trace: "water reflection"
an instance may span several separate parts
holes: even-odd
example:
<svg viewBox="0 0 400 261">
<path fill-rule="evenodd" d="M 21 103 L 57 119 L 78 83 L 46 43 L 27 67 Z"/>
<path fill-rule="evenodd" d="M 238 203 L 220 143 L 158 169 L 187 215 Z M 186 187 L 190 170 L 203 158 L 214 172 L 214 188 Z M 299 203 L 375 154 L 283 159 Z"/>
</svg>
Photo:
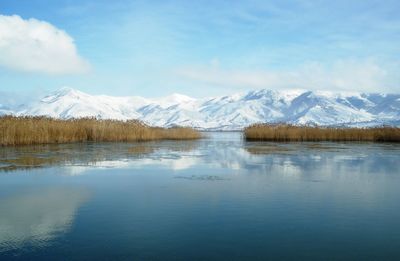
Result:
<svg viewBox="0 0 400 261">
<path fill-rule="evenodd" d="M 77 144 L 33 147 L 1 148 L 0 153 L 4 172 L 0 174 L 0 239 L 0 260 L 17 255 L 28 260 L 89 259 L 114 259 L 151 260 L 170 257 L 182 260 L 200 259 L 217 260 L 228 257 L 246 260 L 269 259 L 308 259 L 322 260 L 327 256 L 337 259 L 380 259 L 397 260 L 400 239 L 399 184 L 398 176 L 400 148 L 395 144 L 353 143 L 288 143 L 244 142 L 239 133 L 210 133 L 211 138 L 189 142 L 172 142 Z M 90 202 L 88 191 L 82 187 L 90 189 Z M 20 168 L 38 168 L 26 170 Z"/>
<path fill-rule="evenodd" d="M 157 167 L 171 169 L 176 171 L 199 167 L 233 169 L 231 170 L 261 171 L 266 173 L 283 172 L 289 175 L 300 173 L 309 175 L 324 167 L 324 174 L 343 172 L 342 168 L 351 169 L 392 172 L 397 168 L 397 160 L 400 150 L 398 144 L 360 143 L 284 143 L 262 142 L 244 142 L 240 133 L 208 133 L 209 138 L 197 141 L 185 141 L 179 142 L 173 141 L 134 143 L 101 143 L 52 145 L 28 147 L 0 148 L 0 170 L 5 171 L 51 166 L 67 166 L 66 172 L 71 175 L 83 174 L 88 168 L 134 168 Z"/>
<path fill-rule="evenodd" d="M 0 171 L 5 172 L 26 169 L 39 168 L 53 166 L 116 166 L 118 162 L 124 165 L 127 161 L 148 158 L 153 158 L 160 154 L 168 154 L 172 157 L 178 157 L 174 152 L 181 154 L 195 148 L 195 141 L 179 142 L 171 142 L 167 141 L 165 142 L 120 143 L 87 143 L 65 144 L 55 144 L 35 146 L 5 147 L 0 147 Z"/>
<path fill-rule="evenodd" d="M 0 198 L 0 251 L 7 251 L 20 248 L 26 245 L 32 247 L 43 247 L 48 245 L 56 236 L 67 232 L 71 226 L 78 208 L 88 199 L 89 195 L 87 190 L 76 188 L 54 188 L 24 191 L 19 191 L 15 194 L 4 198 Z"/>
</svg>

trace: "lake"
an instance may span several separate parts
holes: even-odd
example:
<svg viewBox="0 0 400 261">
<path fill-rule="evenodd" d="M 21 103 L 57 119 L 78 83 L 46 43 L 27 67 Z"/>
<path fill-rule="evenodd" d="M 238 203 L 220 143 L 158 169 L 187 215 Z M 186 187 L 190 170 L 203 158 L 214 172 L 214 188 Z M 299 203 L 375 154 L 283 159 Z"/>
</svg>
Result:
<svg viewBox="0 0 400 261">
<path fill-rule="evenodd" d="M 138 143 L 100 143 L 30 146 L 0 149 L 0 259 L 59 260 L 262 260 L 270 259 L 309 260 L 400 260 L 400 145 L 387 143 L 291 143 L 245 142 L 239 132 L 206 133 L 207 138 L 196 141 L 165 141 Z"/>
</svg>

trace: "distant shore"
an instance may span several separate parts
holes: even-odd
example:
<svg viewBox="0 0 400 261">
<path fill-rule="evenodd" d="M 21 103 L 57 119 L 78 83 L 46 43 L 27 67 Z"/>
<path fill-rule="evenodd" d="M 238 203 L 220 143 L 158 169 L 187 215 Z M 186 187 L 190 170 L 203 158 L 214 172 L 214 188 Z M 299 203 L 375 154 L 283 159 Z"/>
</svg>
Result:
<svg viewBox="0 0 400 261">
<path fill-rule="evenodd" d="M 254 124 L 244 129 L 244 136 L 247 141 L 271 141 L 284 142 L 321 141 L 349 141 L 360 142 L 364 141 L 373 142 L 400 142 L 400 128 L 386 126 L 365 128 L 327 127 L 305 126 L 298 126 L 287 124 Z"/>
<path fill-rule="evenodd" d="M 93 118 L 87 118 L 64 120 L 45 117 L 26 117 L 4 116 L 0 118 L 0 146 L 34 145 L 39 144 L 65 143 L 84 142 L 129 142 L 140 141 L 163 140 L 185 140 L 198 139 L 202 137 L 201 133 L 191 128 L 182 127 L 170 128 L 164 128 L 152 127 L 136 120 L 123 121 L 113 120 L 100 120 Z"/>
</svg>

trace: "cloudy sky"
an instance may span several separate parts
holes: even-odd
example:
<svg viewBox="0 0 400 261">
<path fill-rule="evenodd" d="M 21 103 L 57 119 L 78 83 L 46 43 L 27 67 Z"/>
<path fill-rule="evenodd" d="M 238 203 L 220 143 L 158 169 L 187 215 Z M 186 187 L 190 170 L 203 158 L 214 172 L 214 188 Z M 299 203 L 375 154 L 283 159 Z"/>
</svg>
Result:
<svg viewBox="0 0 400 261">
<path fill-rule="evenodd" d="M 0 92 L 35 93 L 55 90 L 63 86 L 69 86 L 92 94 L 161 96 L 176 92 L 198 97 L 226 94 L 264 88 L 277 90 L 294 89 L 329 90 L 333 91 L 400 92 L 400 0 L 374 1 L 370 0 L 336 1 L 309 0 L 243 1 L 189 1 L 75 0 L 0 0 Z"/>
</svg>

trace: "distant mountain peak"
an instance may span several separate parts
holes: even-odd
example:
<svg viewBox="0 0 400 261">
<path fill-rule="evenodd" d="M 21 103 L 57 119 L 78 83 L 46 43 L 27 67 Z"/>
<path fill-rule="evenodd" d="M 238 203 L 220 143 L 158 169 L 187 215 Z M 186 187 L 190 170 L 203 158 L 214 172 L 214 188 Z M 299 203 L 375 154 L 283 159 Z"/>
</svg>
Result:
<svg viewBox="0 0 400 261">
<path fill-rule="evenodd" d="M 52 93 L 52 95 L 56 95 L 63 96 L 72 94 L 80 92 L 80 91 L 77 90 L 73 88 L 67 86 L 63 86 L 65 87 L 62 87 Z"/>
<path fill-rule="evenodd" d="M 190 102 L 196 101 L 196 99 L 182 94 L 176 93 L 174 93 L 172 94 L 164 97 L 153 99 L 154 103 L 158 104 L 161 107 L 167 107 L 180 104 L 184 104 Z"/>
<path fill-rule="evenodd" d="M 74 89 L 70 87 L 63 87 L 55 91 L 44 97 L 41 101 L 44 102 L 48 103 L 49 102 L 53 102 L 56 100 L 67 97 L 72 98 L 78 98 L 82 96 L 88 96 L 88 94 L 82 92 Z"/>
<path fill-rule="evenodd" d="M 378 94 L 297 90 L 289 90 L 277 91 L 265 89 L 224 96 L 196 99 L 182 94 L 174 93 L 168 96 L 154 99 L 148 99 L 136 96 L 128 97 L 117 97 L 101 95 L 90 95 L 69 87 L 63 87 L 40 100 L 14 109 L 10 108 L 0 110 L 0 114 L 33 115 L 44 115 L 59 118 L 95 117 L 103 119 L 117 119 L 121 120 L 138 119 L 151 125 L 167 127 L 179 125 L 211 130 L 237 130 L 254 123 L 267 122 L 285 122 L 293 124 L 334 125 L 349 126 L 373 126 L 385 124 L 400 126 L 400 94 Z"/>
</svg>

